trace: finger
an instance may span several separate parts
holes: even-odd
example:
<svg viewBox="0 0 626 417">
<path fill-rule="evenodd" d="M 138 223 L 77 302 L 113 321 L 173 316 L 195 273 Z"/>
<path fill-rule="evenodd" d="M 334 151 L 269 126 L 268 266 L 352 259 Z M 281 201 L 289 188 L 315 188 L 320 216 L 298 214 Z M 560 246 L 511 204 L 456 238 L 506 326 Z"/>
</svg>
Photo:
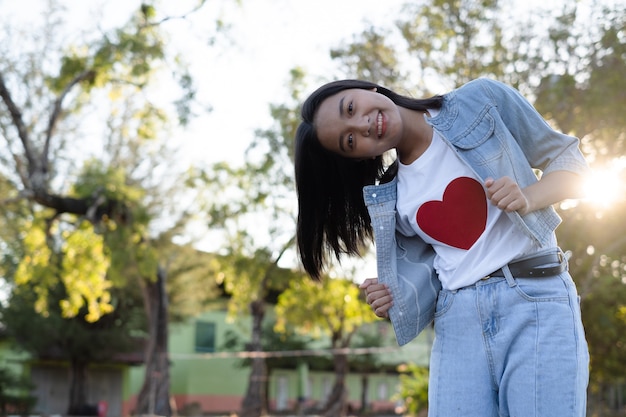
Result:
<svg viewBox="0 0 626 417">
<path fill-rule="evenodd" d="M 492 203 L 501 209 L 507 211 L 514 211 L 522 209 L 526 206 L 527 202 L 525 197 L 519 188 L 516 186 L 511 189 L 502 190 L 501 192 L 496 193 L 492 199 Z"/>
<path fill-rule="evenodd" d="M 391 295 L 380 293 L 377 297 L 373 298 L 368 304 L 375 310 L 384 306 L 392 303 L 392 299 Z"/>
<path fill-rule="evenodd" d="M 385 297 L 391 297 L 391 293 L 386 286 L 380 286 L 372 286 L 366 290 L 366 301 L 370 304 L 378 299 Z"/>
<path fill-rule="evenodd" d="M 387 311 L 383 312 L 375 312 L 375 315 L 380 318 L 384 318 L 385 319 L 389 317 Z"/>
<path fill-rule="evenodd" d="M 386 294 L 381 294 L 378 292 L 374 292 L 372 293 L 368 293 L 366 297 L 366 301 L 369 305 L 373 307 L 375 302 L 379 299 L 385 295 Z"/>
<path fill-rule="evenodd" d="M 528 206 L 528 201 L 523 197 L 519 197 L 521 198 L 516 199 L 509 204 L 507 206 L 505 210 L 506 211 L 510 212 L 515 211 L 519 211 L 521 215 L 522 214 L 525 214 L 525 210 L 526 210 Z"/>
<path fill-rule="evenodd" d="M 488 186 L 486 190 L 487 198 L 493 202 L 495 198 L 496 199 L 498 200 L 501 198 L 502 194 L 502 185 L 498 183 L 495 182 Z"/>
<path fill-rule="evenodd" d="M 394 303 L 390 302 L 374 309 L 374 312 L 376 316 L 383 318 L 388 318 L 389 316 L 389 310 L 392 306 L 393 304 Z"/>
<path fill-rule="evenodd" d="M 519 207 L 519 203 L 514 199 L 508 198 L 504 198 L 500 200 L 495 205 L 500 209 L 507 212 L 513 211 L 517 210 L 517 207 Z"/>
<path fill-rule="evenodd" d="M 492 203 L 498 207 L 503 210 L 507 208 L 512 204 L 514 204 L 520 200 L 523 199 L 523 195 L 517 184 L 504 184 L 495 191 L 495 187 L 489 198 Z"/>
<path fill-rule="evenodd" d="M 367 298 L 373 298 L 389 294 L 389 291 L 385 284 L 372 284 L 365 288 L 366 299 Z"/>
<path fill-rule="evenodd" d="M 364 289 L 368 288 L 371 285 L 379 283 L 377 278 L 367 278 L 360 284 L 359 288 Z"/>
</svg>

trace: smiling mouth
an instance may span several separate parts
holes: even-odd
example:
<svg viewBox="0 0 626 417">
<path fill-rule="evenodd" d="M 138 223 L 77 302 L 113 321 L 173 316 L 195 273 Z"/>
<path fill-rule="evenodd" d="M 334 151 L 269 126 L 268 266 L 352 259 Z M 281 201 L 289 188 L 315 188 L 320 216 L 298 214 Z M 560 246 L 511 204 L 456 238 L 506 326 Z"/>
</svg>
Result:
<svg viewBox="0 0 626 417">
<path fill-rule="evenodd" d="M 382 112 L 379 112 L 377 116 L 376 123 L 377 121 L 377 134 L 378 138 L 381 138 L 383 134 L 384 120 Z"/>
</svg>

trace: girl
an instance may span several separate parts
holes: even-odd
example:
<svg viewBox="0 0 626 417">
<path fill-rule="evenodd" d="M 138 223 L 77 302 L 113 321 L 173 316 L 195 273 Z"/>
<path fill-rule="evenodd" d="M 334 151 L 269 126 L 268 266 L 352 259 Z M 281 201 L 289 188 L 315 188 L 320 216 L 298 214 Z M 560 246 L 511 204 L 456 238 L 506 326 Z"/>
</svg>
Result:
<svg viewBox="0 0 626 417">
<path fill-rule="evenodd" d="M 359 80 L 334 81 L 317 89 L 302 105 L 302 121 L 296 135 L 295 170 L 299 210 L 297 227 L 298 249 L 305 270 L 314 278 L 320 278 L 329 255 L 356 254 L 372 237 L 376 244 L 378 276 L 361 284 L 376 315 L 391 318 L 399 345 L 407 343 L 434 319 L 435 339 L 430 360 L 429 416 L 447 417 L 532 416 L 585 416 L 588 356 L 575 286 L 567 270 L 567 259 L 558 247 L 554 231 L 561 220 L 551 206 L 564 199 L 576 197 L 580 178 L 588 167 L 578 147 L 579 139 L 555 132 L 516 90 L 489 79 L 477 79 L 447 94 L 420 100 L 400 95 L 379 85 Z M 383 156 L 394 150 L 397 158 L 386 170 Z"/>
</svg>

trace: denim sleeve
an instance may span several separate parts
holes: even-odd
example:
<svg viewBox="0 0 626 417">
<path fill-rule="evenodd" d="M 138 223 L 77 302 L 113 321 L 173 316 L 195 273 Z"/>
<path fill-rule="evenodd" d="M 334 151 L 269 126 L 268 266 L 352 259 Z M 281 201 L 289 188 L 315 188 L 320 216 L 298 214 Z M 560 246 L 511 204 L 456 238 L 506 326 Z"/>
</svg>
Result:
<svg viewBox="0 0 626 417">
<path fill-rule="evenodd" d="M 539 169 L 545 173 L 558 170 L 565 170 L 583 174 L 588 168 L 587 163 L 579 148 L 579 139 L 554 130 L 528 101 L 515 89 L 497 81 L 486 79 L 480 79 L 477 83 L 493 102 L 498 113 L 505 126 L 516 140 L 533 168 Z"/>
</svg>

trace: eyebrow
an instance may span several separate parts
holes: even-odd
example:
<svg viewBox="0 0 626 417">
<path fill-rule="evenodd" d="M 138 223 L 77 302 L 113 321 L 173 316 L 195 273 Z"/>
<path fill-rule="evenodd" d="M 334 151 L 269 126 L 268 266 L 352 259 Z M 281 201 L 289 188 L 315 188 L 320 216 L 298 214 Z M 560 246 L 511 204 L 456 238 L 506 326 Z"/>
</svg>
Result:
<svg viewBox="0 0 626 417">
<path fill-rule="evenodd" d="M 344 98 L 346 97 L 342 97 L 339 102 L 339 112 L 340 118 L 343 118 Z M 341 151 L 345 153 L 344 143 L 343 136 L 344 135 L 340 134 L 339 139 L 339 147 Z"/>
</svg>

